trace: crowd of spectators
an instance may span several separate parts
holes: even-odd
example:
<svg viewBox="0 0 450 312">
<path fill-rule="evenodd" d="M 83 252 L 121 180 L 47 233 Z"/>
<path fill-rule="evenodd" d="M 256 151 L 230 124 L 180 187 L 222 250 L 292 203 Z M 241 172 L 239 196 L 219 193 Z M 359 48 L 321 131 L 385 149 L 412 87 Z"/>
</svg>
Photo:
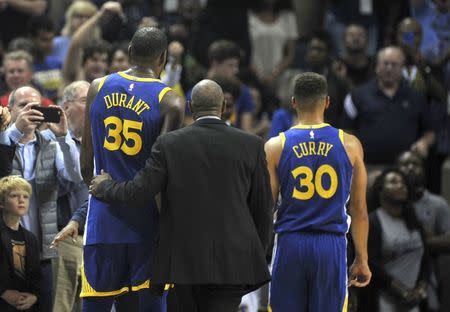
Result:
<svg viewBox="0 0 450 312">
<path fill-rule="evenodd" d="M 159 27 L 165 31 L 169 40 L 167 63 L 160 79 L 188 101 L 193 85 L 206 77 L 221 84 L 227 104 L 223 118 L 229 125 L 268 139 L 295 125 L 297 117 L 289 105 L 296 75 L 305 71 L 314 71 L 327 77 L 331 104 L 325 115 L 327 123 L 356 135 L 362 141 L 369 178 L 368 201 L 370 215 L 369 262 L 374 275 L 370 287 L 360 292 L 351 292 L 350 309 L 364 311 L 369 305 L 373 311 L 450 311 L 450 271 L 450 132 L 450 0 L 301 0 L 123 0 L 119 1 L 87 0 L 0 0 L 0 99 L 1 111 L 0 148 L 1 176 L 19 175 L 31 184 L 29 212 L 21 217 L 21 226 L 37 237 L 41 274 L 40 287 L 20 290 L 35 293 L 40 311 L 80 311 L 80 270 L 82 255 L 82 235 L 86 211 L 87 189 L 81 180 L 79 157 L 84 111 L 89 83 L 102 76 L 129 68 L 128 43 L 136 29 L 142 27 Z M 32 105 L 60 106 L 61 123 L 44 126 Z M 242 311 L 264 311 L 266 294 L 261 289 L 258 296 L 248 296 L 243 300 Z M 0 307 L 15 304 L 2 277 L 0 284 Z M 70 231 L 71 238 L 53 247 L 52 242 L 59 231 Z M 185 126 L 193 122 L 186 104 Z M 0 207 L 5 207 L 5 195 L 0 195 Z"/>
</svg>

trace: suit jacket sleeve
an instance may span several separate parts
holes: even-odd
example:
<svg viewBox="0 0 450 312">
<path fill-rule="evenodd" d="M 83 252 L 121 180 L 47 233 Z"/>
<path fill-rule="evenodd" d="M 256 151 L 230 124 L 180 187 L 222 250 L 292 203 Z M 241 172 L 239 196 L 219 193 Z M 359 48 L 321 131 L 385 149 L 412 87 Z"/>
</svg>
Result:
<svg viewBox="0 0 450 312">
<path fill-rule="evenodd" d="M 1 144 L 0 145 L 0 177 L 8 176 L 11 173 L 12 169 L 12 161 L 14 157 L 16 148 L 13 144 L 13 146 L 8 146 Z"/>
<path fill-rule="evenodd" d="M 266 251 L 270 243 L 273 227 L 273 219 L 272 215 L 273 207 L 273 202 L 271 193 L 269 173 L 267 167 L 265 154 L 262 140 L 259 140 L 258 145 L 258 152 L 256 164 L 254 171 L 252 175 L 250 192 L 248 199 L 248 205 L 261 242 Z"/>
<path fill-rule="evenodd" d="M 101 200 L 107 202 L 118 202 L 125 203 L 132 202 L 140 206 L 146 205 L 153 197 L 164 189 L 167 179 L 167 174 L 166 161 L 164 156 L 163 147 L 161 143 L 161 137 L 159 137 L 153 146 L 151 154 L 145 165 L 135 176 L 133 180 L 119 183 L 113 180 L 103 181 L 98 187 L 96 197 Z"/>
</svg>

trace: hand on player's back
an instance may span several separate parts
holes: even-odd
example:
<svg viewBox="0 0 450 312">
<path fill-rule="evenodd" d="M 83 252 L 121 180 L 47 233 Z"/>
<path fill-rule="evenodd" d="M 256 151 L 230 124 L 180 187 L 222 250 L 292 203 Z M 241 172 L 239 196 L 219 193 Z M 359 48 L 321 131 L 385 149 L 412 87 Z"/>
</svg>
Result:
<svg viewBox="0 0 450 312">
<path fill-rule="evenodd" d="M 107 180 L 112 180 L 112 177 L 107 173 L 103 171 L 103 168 L 101 171 L 101 174 L 93 178 L 89 187 L 89 193 L 93 195 L 94 196 L 96 196 L 99 184 Z"/>
</svg>

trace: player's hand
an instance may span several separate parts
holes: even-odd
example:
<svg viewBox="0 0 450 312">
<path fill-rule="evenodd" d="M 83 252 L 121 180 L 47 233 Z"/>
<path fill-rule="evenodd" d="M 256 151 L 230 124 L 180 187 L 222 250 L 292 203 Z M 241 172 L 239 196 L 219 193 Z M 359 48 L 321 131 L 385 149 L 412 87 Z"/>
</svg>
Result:
<svg viewBox="0 0 450 312">
<path fill-rule="evenodd" d="M 371 279 L 372 274 L 368 266 L 367 261 L 363 261 L 361 260 L 355 259 L 349 270 L 349 280 L 348 285 L 349 287 L 353 286 L 358 287 L 364 287 L 368 285 Z"/>
<path fill-rule="evenodd" d="M 7 107 L 3 107 L 1 108 L 0 109 L 0 131 L 4 131 L 9 125 L 11 120 L 11 116 L 9 111 Z"/>
<path fill-rule="evenodd" d="M 102 169 L 101 172 L 101 174 L 93 178 L 89 187 L 89 193 L 96 197 L 97 194 L 98 186 L 104 181 L 108 180 L 112 180 L 112 177 Z"/>
<path fill-rule="evenodd" d="M 36 302 L 37 301 L 37 297 L 33 294 L 24 292 L 21 293 L 21 300 L 20 298 L 16 306 L 16 309 L 21 310 L 27 310 L 31 308 Z"/>
<path fill-rule="evenodd" d="M 48 106 L 50 107 L 58 109 L 60 112 L 60 122 L 58 123 L 47 123 L 48 128 L 54 133 L 56 137 L 66 136 L 68 131 L 68 124 L 66 115 L 64 111 L 61 107 L 54 105 Z"/>
<path fill-rule="evenodd" d="M 72 240 L 75 244 L 78 235 L 79 225 L 79 223 L 75 221 L 71 220 L 55 237 L 51 244 L 51 248 L 59 246 L 58 245 L 58 243 L 64 240 L 68 237 L 72 237 Z"/>
<path fill-rule="evenodd" d="M 180 63 L 181 57 L 184 52 L 184 48 L 182 44 L 180 42 L 176 41 L 171 41 L 168 47 L 168 53 L 170 57 L 173 57 L 176 62 L 176 63 Z"/>
</svg>

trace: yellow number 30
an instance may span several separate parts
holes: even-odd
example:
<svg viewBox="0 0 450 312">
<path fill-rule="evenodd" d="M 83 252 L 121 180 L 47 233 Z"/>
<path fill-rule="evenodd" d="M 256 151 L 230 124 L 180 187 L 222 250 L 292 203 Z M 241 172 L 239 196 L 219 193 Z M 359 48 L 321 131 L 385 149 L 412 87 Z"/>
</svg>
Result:
<svg viewBox="0 0 450 312">
<path fill-rule="evenodd" d="M 309 167 L 303 166 L 298 167 L 291 172 L 295 180 L 299 175 L 304 175 L 304 177 L 300 179 L 300 187 L 306 187 L 306 191 L 299 191 L 295 186 L 293 192 L 292 197 L 301 200 L 308 200 L 312 198 L 315 192 L 323 198 L 328 199 L 332 197 L 336 192 L 338 185 L 338 181 L 336 172 L 332 166 L 328 165 L 321 165 L 317 170 L 314 177 L 312 170 Z M 322 176 L 327 173 L 330 177 L 331 182 L 328 190 L 324 190 L 322 183 Z M 313 176 L 314 178 L 314 184 L 313 181 Z"/>
<path fill-rule="evenodd" d="M 112 151 L 116 151 L 120 149 L 126 154 L 130 156 L 134 156 L 141 150 L 142 146 L 142 140 L 139 134 L 135 132 L 131 132 L 128 130 L 132 129 L 142 131 L 142 122 L 133 121 L 125 119 L 122 125 L 122 121 L 119 117 L 111 116 L 104 120 L 105 128 L 108 128 L 108 136 L 104 140 L 104 147 L 108 150 Z M 126 141 L 122 143 L 122 135 Z"/>
</svg>

